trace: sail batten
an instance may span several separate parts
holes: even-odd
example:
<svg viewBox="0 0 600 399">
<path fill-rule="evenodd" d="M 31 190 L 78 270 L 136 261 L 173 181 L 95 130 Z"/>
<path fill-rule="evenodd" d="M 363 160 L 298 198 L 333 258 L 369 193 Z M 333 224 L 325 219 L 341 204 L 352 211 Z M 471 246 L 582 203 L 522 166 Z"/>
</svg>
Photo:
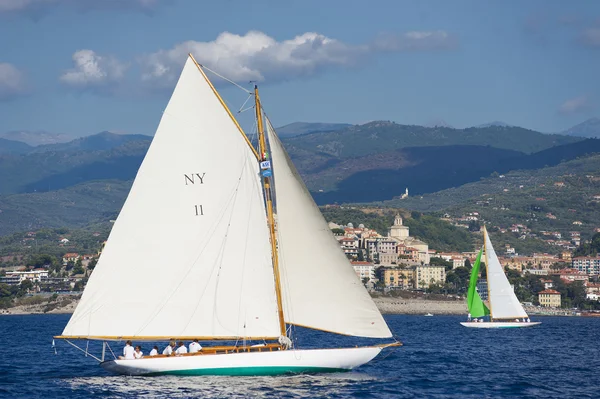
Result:
<svg viewBox="0 0 600 399">
<path fill-rule="evenodd" d="M 95 337 L 213 337 L 275 337 L 280 335 L 272 274 L 271 253 L 258 161 L 234 121 L 193 60 L 189 57 L 123 207 L 114 225 L 105 247 L 74 314 L 65 328 L 62 336 Z"/>
<path fill-rule="evenodd" d="M 504 319 L 527 318 L 528 316 L 515 294 L 505 274 L 502 266 L 496 254 L 489 237 L 484 226 L 484 241 L 487 264 L 487 273 L 490 307 L 491 316 L 495 319 Z"/>
<path fill-rule="evenodd" d="M 286 323 L 324 331 L 346 335 L 377 338 L 388 338 L 392 335 L 382 316 L 337 243 L 321 213 L 304 184 L 267 118 L 266 127 L 271 153 L 275 194 L 275 206 L 278 250 L 284 313 Z"/>
</svg>

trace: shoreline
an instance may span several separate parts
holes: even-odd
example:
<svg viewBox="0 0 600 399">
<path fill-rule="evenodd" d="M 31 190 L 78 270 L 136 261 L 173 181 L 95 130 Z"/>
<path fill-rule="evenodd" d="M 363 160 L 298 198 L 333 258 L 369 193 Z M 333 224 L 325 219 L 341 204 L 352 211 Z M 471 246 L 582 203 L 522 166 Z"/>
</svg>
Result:
<svg viewBox="0 0 600 399">
<path fill-rule="evenodd" d="M 468 312 L 465 300 L 452 300 L 426 299 L 422 297 L 414 298 L 408 298 L 381 296 L 372 298 L 377 307 L 382 314 L 417 315 L 433 314 L 434 315 L 462 315 L 466 317 Z M 57 306 L 45 312 L 45 304 L 27 305 L 21 305 L 6 309 L 0 309 L 0 316 L 19 315 L 50 314 L 73 314 L 78 301 L 73 300 L 64 306 Z M 565 309 L 542 309 L 535 307 L 526 307 L 525 310 L 531 316 L 581 316 L 581 313 L 578 314 L 571 310 Z"/>
</svg>

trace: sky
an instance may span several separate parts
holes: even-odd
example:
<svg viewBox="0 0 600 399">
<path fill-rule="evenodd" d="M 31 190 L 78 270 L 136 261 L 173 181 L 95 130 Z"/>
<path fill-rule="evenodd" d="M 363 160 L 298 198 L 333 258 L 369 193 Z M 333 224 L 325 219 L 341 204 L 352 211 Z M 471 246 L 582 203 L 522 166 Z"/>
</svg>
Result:
<svg viewBox="0 0 600 399">
<path fill-rule="evenodd" d="M 263 104 L 275 127 L 298 121 L 308 122 L 363 123 L 374 120 L 389 120 L 404 124 L 428 125 L 442 120 L 458 129 L 497 120 L 544 132 L 559 132 L 592 117 L 600 116 L 600 1 L 520 0 L 494 1 L 440 0 L 392 1 L 318 0 L 289 1 L 273 0 L 219 1 L 173 0 L 0 0 L 0 133 L 15 130 L 38 130 L 81 136 L 107 131 L 153 135 L 189 51 L 201 63 L 250 90 L 254 80 L 259 86 Z M 213 75 L 213 79 L 233 110 L 241 109 L 247 94 Z"/>
</svg>

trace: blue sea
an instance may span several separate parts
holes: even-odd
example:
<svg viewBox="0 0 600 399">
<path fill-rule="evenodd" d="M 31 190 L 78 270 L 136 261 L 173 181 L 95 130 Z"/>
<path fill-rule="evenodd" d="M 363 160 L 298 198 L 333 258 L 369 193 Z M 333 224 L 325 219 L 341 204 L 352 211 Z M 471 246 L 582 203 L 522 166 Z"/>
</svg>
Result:
<svg viewBox="0 0 600 399">
<path fill-rule="evenodd" d="M 27 316 L 0 316 L 0 398 L 128 398 L 132 397 L 155 398 L 600 398 L 600 318 L 568 317 L 543 317 L 535 319 L 543 322 L 540 326 L 526 329 L 490 330 L 467 329 L 458 324 L 464 317 L 450 316 L 429 317 L 396 315 L 385 316 L 390 327 L 405 345 L 395 350 L 387 350 L 372 362 L 354 371 L 346 373 L 268 377 L 131 377 L 110 375 L 98 366 L 96 361 L 61 341 L 52 349 L 52 336 L 61 333 L 70 315 L 31 315 Z M 301 331 L 298 337 L 302 347 L 353 345 L 351 338 Z M 100 355 L 100 345 L 96 343 L 88 349 L 94 353 Z M 114 348 L 121 351 L 121 344 Z"/>
</svg>

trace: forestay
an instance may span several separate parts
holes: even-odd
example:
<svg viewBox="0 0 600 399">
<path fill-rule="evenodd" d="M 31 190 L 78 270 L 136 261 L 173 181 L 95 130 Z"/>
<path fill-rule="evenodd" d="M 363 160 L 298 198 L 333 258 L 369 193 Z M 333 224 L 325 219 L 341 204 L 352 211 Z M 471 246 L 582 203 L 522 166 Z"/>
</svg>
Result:
<svg viewBox="0 0 600 399">
<path fill-rule="evenodd" d="M 271 124 L 267 118 L 267 133 L 272 155 L 275 192 L 278 250 L 285 322 L 293 324 L 336 333 L 356 336 L 386 338 L 393 336 L 383 318 L 343 253 L 282 145 Z"/>
<path fill-rule="evenodd" d="M 528 318 L 527 314 L 517 298 L 506 276 L 497 256 L 487 233 L 485 231 L 485 246 L 487 265 L 486 263 L 488 281 L 489 295 L 489 299 L 491 306 L 490 310 L 493 318 L 500 319 Z"/>
<path fill-rule="evenodd" d="M 257 159 L 194 61 L 188 59 L 150 147 L 76 311 L 63 332 L 65 336 L 115 337 L 176 337 L 180 336 L 221 337 L 278 337 L 279 332 L 269 236 Z"/>
</svg>

